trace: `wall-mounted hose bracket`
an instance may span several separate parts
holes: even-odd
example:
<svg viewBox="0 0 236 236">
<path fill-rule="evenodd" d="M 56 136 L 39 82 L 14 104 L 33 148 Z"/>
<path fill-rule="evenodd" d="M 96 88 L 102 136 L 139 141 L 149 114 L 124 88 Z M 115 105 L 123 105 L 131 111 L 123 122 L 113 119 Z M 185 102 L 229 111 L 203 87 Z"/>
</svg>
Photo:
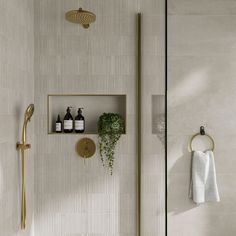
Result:
<svg viewBox="0 0 236 236">
<path fill-rule="evenodd" d="M 19 150 L 26 150 L 31 148 L 31 144 L 23 144 L 19 142 L 17 142 L 16 145 L 16 149 Z"/>
</svg>

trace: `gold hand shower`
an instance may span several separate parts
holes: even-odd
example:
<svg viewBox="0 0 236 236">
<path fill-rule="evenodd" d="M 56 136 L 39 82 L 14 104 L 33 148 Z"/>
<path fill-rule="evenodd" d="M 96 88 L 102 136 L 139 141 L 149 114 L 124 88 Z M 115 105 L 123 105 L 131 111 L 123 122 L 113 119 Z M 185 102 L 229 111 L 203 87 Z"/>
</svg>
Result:
<svg viewBox="0 0 236 236">
<path fill-rule="evenodd" d="M 26 225 L 26 203 L 25 184 L 25 150 L 30 148 L 30 144 L 26 144 L 26 133 L 27 125 L 30 120 L 31 116 L 32 117 L 34 110 L 34 104 L 30 104 L 27 108 L 24 115 L 24 120 L 22 134 L 22 143 L 19 143 L 19 141 L 16 145 L 18 151 L 19 149 L 21 152 L 21 161 L 22 161 L 21 165 L 22 171 L 21 169 L 22 175 L 22 186 L 21 205 L 21 229 L 25 229 Z"/>
</svg>

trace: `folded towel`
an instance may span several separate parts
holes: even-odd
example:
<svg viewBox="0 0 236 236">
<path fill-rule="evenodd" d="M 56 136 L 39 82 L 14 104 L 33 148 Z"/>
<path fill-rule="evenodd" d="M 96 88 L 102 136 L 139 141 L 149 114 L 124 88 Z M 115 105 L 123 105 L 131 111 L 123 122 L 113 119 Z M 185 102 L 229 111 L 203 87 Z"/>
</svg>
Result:
<svg viewBox="0 0 236 236">
<path fill-rule="evenodd" d="M 217 184 L 216 177 L 216 172 L 215 168 L 214 155 L 212 151 L 208 151 L 204 152 L 200 151 L 194 151 L 192 157 L 191 177 L 189 197 L 193 199 L 194 202 L 198 204 L 206 202 L 219 202 L 220 200 Z"/>
</svg>

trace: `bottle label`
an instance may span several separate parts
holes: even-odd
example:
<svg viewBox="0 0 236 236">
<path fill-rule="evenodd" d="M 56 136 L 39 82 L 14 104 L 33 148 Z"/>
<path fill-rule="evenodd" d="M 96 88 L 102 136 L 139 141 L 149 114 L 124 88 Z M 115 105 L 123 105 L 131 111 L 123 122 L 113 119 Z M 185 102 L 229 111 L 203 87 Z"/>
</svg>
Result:
<svg viewBox="0 0 236 236">
<path fill-rule="evenodd" d="M 84 121 L 82 120 L 75 120 L 75 130 L 84 130 Z"/>
<path fill-rule="evenodd" d="M 62 127 L 61 128 L 61 123 L 56 123 L 56 131 L 61 131 Z"/>
<path fill-rule="evenodd" d="M 73 128 L 73 121 L 71 120 L 64 120 L 64 129 L 67 130 L 72 130 Z"/>
</svg>

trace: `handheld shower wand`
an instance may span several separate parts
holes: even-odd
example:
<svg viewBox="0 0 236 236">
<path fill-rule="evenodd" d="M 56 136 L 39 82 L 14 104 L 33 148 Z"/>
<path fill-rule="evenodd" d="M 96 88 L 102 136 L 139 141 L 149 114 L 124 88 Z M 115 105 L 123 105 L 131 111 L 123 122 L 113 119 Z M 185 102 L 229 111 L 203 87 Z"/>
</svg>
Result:
<svg viewBox="0 0 236 236">
<path fill-rule="evenodd" d="M 30 120 L 31 116 L 32 117 L 34 110 L 34 104 L 30 104 L 27 108 L 24 115 L 24 120 L 22 132 L 22 140 L 21 144 L 19 141 L 16 145 L 18 151 L 19 149 L 21 152 L 21 161 L 22 161 L 21 165 L 22 171 L 21 169 L 22 175 L 22 186 L 21 205 L 21 229 L 25 229 L 26 227 L 26 203 L 25 184 L 25 150 L 30 148 L 31 147 L 29 143 L 28 145 L 26 142 L 26 135 L 27 125 Z"/>
</svg>

